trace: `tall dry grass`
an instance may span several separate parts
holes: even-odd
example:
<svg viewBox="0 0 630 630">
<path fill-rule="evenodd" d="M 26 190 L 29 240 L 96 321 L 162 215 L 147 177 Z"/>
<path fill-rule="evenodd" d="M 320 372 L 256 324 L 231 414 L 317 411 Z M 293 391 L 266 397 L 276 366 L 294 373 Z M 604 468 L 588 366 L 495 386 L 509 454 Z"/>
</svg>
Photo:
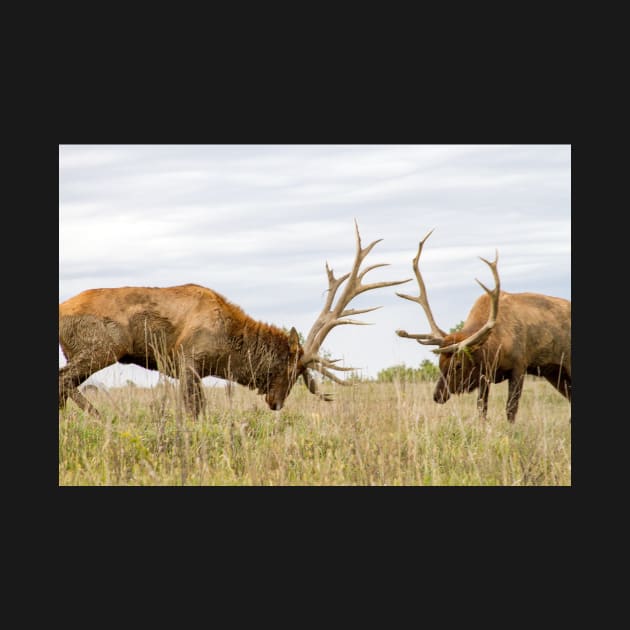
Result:
<svg viewBox="0 0 630 630">
<path fill-rule="evenodd" d="M 280 412 L 269 411 L 262 397 L 238 385 L 231 386 L 231 393 L 222 388 L 206 388 L 207 406 L 198 421 L 186 416 L 177 390 L 169 384 L 150 389 L 127 387 L 87 394 L 102 414 L 97 420 L 70 403 L 59 413 L 59 484 L 63 486 L 82 485 L 259 485 L 347 485 L 566 486 L 571 484 L 571 443 L 570 404 L 545 381 L 527 377 L 515 424 L 508 423 L 505 416 L 507 383 L 491 387 L 488 417 L 484 422 L 477 415 L 475 393 L 453 397 L 443 406 L 432 402 L 433 384 L 420 382 L 358 383 L 349 388 L 327 384 L 323 387 L 335 393 L 335 401 L 327 403 L 310 394 L 301 383 L 296 385 Z"/>
</svg>

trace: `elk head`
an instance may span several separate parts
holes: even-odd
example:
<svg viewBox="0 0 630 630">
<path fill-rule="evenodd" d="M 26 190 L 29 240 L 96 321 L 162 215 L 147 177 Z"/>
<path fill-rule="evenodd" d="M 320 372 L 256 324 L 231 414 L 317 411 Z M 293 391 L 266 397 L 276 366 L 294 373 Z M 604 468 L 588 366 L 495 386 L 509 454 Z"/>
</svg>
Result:
<svg viewBox="0 0 630 630">
<path fill-rule="evenodd" d="M 397 293 L 399 297 L 416 302 L 424 309 L 432 333 L 410 334 L 403 330 L 397 330 L 395 334 L 404 338 L 415 339 L 419 344 L 440 346 L 432 352 L 439 354 L 440 378 L 435 388 L 433 397 L 435 402 L 442 403 L 447 401 L 451 393 L 463 393 L 472 391 L 478 386 L 483 375 L 482 346 L 488 338 L 495 324 L 499 306 L 500 282 L 497 269 L 498 250 L 493 263 L 481 257 L 479 258 L 491 268 L 496 287 L 491 291 L 477 279 L 478 283 L 490 297 L 490 305 L 488 318 L 484 325 L 473 331 L 465 330 L 448 334 L 438 327 L 430 309 L 426 289 L 418 265 L 423 245 L 434 230 L 430 230 L 420 242 L 417 253 L 412 262 L 413 268 L 419 288 L 419 296 L 413 296 Z"/>
<path fill-rule="evenodd" d="M 276 346 L 275 353 L 285 351 L 284 356 L 275 355 L 274 359 L 268 363 L 269 367 L 263 381 L 258 388 L 259 393 L 263 394 L 270 409 L 275 410 L 280 410 L 297 379 L 303 372 L 300 362 L 304 352 L 300 344 L 297 330 L 293 326 L 288 334 L 288 346 L 279 351 Z"/>
<path fill-rule="evenodd" d="M 388 266 L 387 262 L 375 264 L 360 270 L 361 264 L 373 248 L 381 239 L 376 240 L 365 247 L 362 247 L 358 226 L 355 219 L 356 253 L 351 271 L 337 278 L 326 261 L 326 270 L 328 278 L 328 287 L 326 301 L 322 310 L 308 334 L 303 347 L 295 346 L 297 342 L 297 334 L 293 328 L 290 334 L 290 343 L 294 348 L 293 361 L 289 368 L 289 373 L 287 394 L 295 380 L 301 375 L 310 392 L 327 401 L 332 400 L 332 394 L 320 392 L 317 380 L 311 370 L 319 373 L 338 384 L 347 385 L 347 382 L 337 377 L 332 371 L 354 371 L 355 367 L 342 367 L 337 365 L 338 359 L 328 359 L 318 354 L 324 340 L 333 328 L 339 325 L 365 325 L 369 323 L 350 318 L 353 316 L 379 309 L 380 306 L 358 309 L 346 308 L 357 295 L 375 289 L 401 284 L 412 280 L 388 281 L 363 284 L 362 280 L 369 271 L 379 267 Z M 346 283 L 336 301 L 337 291 Z"/>
</svg>

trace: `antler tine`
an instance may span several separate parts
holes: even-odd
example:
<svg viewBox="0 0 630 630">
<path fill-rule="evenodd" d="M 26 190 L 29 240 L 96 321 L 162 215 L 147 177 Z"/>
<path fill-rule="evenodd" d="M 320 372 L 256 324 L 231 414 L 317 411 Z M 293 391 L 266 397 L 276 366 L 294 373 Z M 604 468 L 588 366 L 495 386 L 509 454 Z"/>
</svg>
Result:
<svg viewBox="0 0 630 630">
<path fill-rule="evenodd" d="M 312 361 L 309 367 L 311 367 L 322 373 L 325 369 L 329 368 L 338 371 L 354 371 L 358 368 L 352 367 L 341 367 L 334 364 L 342 359 L 329 359 L 322 357 L 316 356 Z"/>
<path fill-rule="evenodd" d="M 419 343 L 425 345 L 436 345 L 441 342 L 442 338 L 437 338 L 430 334 L 410 334 L 403 330 L 395 330 L 396 334 L 401 337 L 405 338 L 414 339 Z"/>
<path fill-rule="evenodd" d="M 491 262 L 484 258 L 478 257 L 489 266 L 493 274 L 494 279 L 495 283 L 495 289 L 491 291 L 480 281 L 477 279 L 475 279 L 480 286 L 493 298 L 493 308 L 494 306 L 494 299 L 495 293 L 498 297 L 500 290 L 500 281 L 497 268 L 498 258 L 498 250 L 495 250 L 495 260 Z M 496 318 L 496 314 L 495 312 L 492 319 Z M 498 310 L 498 298 L 497 301 L 497 312 Z"/>
<path fill-rule="evenodd" d="M 319 384 L 307 368 L 302 374 L 304 380 L 310 392 L 316 395 L 321 399 L 325 401 L 332 401 L 334 398 L 332 394 L 319 391 Z M 350 383 L 339 378 L 328 370 L 324 365 L 326 360 L 322 360 L 322 365 L 314 369 L 322 374 L 334 382 L 347 387 Z M 338 370 L 349 371 L 356 369 L 354 368 L 344 368 L 333 366 L 328 362 L 328 366 Z"/>
<path fill-rule="evenodd" d="M 334 399 L 332 394 L 328 393 L 320 392 L 316 379 L 310 374 L 308 370 L 305 370 L 302 375 L 306 385 L 311 393 L 316 395 L 322 400 L 330 402 Z"/>
<path fill-rule="evenodd" d="M 489 290 L 483 283 L 476 279 L 477 282 L 490 297 L 491 303 L 489 317 L 483 327 L 465 339 L 457 343 L 433 350 L 436 353 L 452 353 L 462 350 L 466 347 L 483 342 L 487 338 L 495 324 L 499 308 L 500 288 L 500 281 L 497 267 L 498 261 L 498 250 L 495 250 L 495 260 L 491 262 L 482 257 L 478 257 L 489 266 L 492 272 L 495 284 L 494 290 Z"/>
<path fill-rule="evenodd" d="M 357 295 L 372 290 L 404 283 L 410 280 L 376 282 L 367 284 L 361 284 L 365 274 L 378 267 L 386 266 L 386 262 L 369 266 L 363 270 L 360 269 L 362 263 L 370 252 L 382 239 L 378 239 L 363 248 L 357 221 L 354 219 L 355 229 L 356 253 L 351 271 L 335 279 L 333 271 L 326 262 L 326 270 L 329 284 L 328 293 L 324 307 L 308 334 L 304 346 L 304 354 L 302 358 L 302 365 L 312 367 L 330 378 L 330 373 L 326 368 L 347 371 L 355 368 L 341 368 L 318 356 L 318 352 L 325 338 L 334 327 L 340 325 L 367 325 L 370 323 L 354 320 L 349 317 L 377 310 L 380 306 L 367 308 L 351 309 L 346 308 Z M 344 282 L 346 283 L 335 303 L 335 299 L 339 289 Z"/>
<path fill-rule="evenodd" d="M 401 337 L 415 339 L 420 343 L 427 345 L 437 345 L 442 342 L 447 333 L 438 327 L 436 323 L 429 305 L 426 288 L 419 269 L 419 261 L 422 251 L 425 242 L 436 228 L 432 228 L 419 243 L 417 254 L 412 261 L 412 265 L 419 289 L 419 296 L 413 296 L 396 292 L 396 296 L 418 303 L 423 308 L 429 323 L 431 330 L 431 334 L 410 334 L 403 330 L 397 330 L 396 334 Z"/>
</svg>

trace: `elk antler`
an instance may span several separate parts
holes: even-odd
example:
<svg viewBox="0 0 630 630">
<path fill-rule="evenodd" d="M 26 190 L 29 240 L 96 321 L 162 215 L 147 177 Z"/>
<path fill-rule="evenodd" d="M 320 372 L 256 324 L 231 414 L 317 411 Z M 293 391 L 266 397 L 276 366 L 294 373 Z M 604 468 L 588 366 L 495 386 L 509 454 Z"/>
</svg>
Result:
<svg viewBox="0 0 630 630">
<path fill-rule="evenodd" d="M 431 330 L 431 334 L 410 334 L 403 330 L 397 330 L 396 334 L 401 337 L 415 339 L 420 343 L 426 345 L 438 345 L 443 341 L 447 334 L 437 326 L 431 311 L 429 304 L 426 290 L 418 265 L 423 246 L 425 242 L 435 229 L 431 229 L 419 243 L 417 254 L 413 259 L 412 264 L 419 288 L 419 295 L 414 297 L 406 294 L 396 293 L 399 297 L 416 302 L 421 305 L 428 319 Z"/>
<path fill-rule="evenodd" d="M 311 374 L 307 368 L 302 374 L 304 380 L 310 392 L 316 395 L 321 399 L 327 401 L 332 401 L 333 399 L 332 394 L 319 392 L 317 379 L 316 381 Z M 343 380 L 342 384 L 346 384 Z"/>
<path fill-rule="evenodd" d="M 301 359 L 301 365 L 306 368 L 312 368 L 338 384 L 348 384 L 333 374 L 330 370 L 343 371 L 352 371 L 356 369 L 352 367 L 342 367 L 335 365 L 340 359 L 332 360 L 319 356 L 318 352 L 324 340 L 328 334 L 335 326 L 348 324 L 365 325 L 369 323 L 348 318 L 355 315 L 377 310 L 381 306 L 359 309 L 350 309 L 346 308 L 353 298 L 362 293 L 371 290 L 401 284 L 411 280 L 377 282 L 368 284 L 361 283 L 364 276 L 370 271 L 378 267 L 388 266 L 387 263 L 374 264 L 360 271 L 360 265 L 372 249 L 381 239 L 374 241 L 363 249 L 356 219 L 355 220 L 356 246 L 356 255 L 351 271 L 337 278 L 326 262 L 326 269 L 329 285 L 327 298 L 322 311 L 309 332 L 303 347 L 304 353 Z M 305 371 L 304 376 L 305 381 L 311 392 L 319 395 L 325 399 L 330 401 L 330 394 L 320 394 L 317 390 L 317 381 Z M 347 283 L 337 302 L 333 304 L 338 289 L 347 279 Z"/>
<path fill-rule="evenodd" d="M 495 250 L 495 259 L 493 263 L 481 257 L 478 257 L 489 266 L 492 272 L 495 283 L 495 288 L 491 291 L 482 283 L 476 278 L 478 283 L 491 298 L 491 305 L 489 317 L 485 324 L 471 335 L 460 342 L 443 347 L 434 350 L 435 353 L 454 353 L 462 350 L 466 347 L 481 343 L 487 338 L 495 324 L 499 306 L 500 286 L 500 282 L 497 268 L 498 258 L 498 250 Z"/>
</svg>

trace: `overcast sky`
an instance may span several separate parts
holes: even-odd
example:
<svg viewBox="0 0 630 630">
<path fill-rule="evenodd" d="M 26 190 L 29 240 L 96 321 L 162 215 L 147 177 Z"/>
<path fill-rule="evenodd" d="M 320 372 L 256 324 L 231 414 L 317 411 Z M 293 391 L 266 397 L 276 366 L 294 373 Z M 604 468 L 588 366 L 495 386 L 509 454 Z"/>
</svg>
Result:
<svg viewBox="0 0 630 630">
<path fill-rule="evenodd" d="M 491 272 L 478 256 L 492 260 L 497 249 L 502 290 L 511 292 L 532 291 L 571 299 L 571 145 L 61 145 L 59 153 L 59 302 L 86 289 L 123 286 L 170 286 L 193 282 L 216 290 L 256 319 L 283 327 L 295 326 L 305 337 L 323 307 L 326 284 L 325 260 L 338 276 L 350 270 L 355 252 L 354 218 L 358 223 L 363 245 L 382 238 L 363 264 L 390 263 L 367 274 L 366 282 L 413 278 L 411 263 L 421 237 L 435 227 L 425 246 L 420 263 L 434 317 L 445 331 L 464 320 L 481 290 L 475 278 L 492 288 Z M 331 332 L 322 346 L 345 365 L 360 368 L 364 376 L 373 377 L 383 368 L 402 363 L 416 368 L 425 358 L 437 362 L 430 348 L 394 335 L 399 327 L 413 333 L 430 332 L 422 307 L 394 295 L 396 291 L 418 295 L 415 279 L 407 284 L 364 293 L 351 304 L 355 307 L 384 306 L 380 310 L 358 316 L 374 326 L 339 326 Z M 136 367 L 120 365 L 105 369 L 91 378 L 107 385 L 122 384 L 129 378 L 142 385 L 157 382 L 157 374 Z M 66 363 L 60 350 L 59 365 Z"/>
</svg>

